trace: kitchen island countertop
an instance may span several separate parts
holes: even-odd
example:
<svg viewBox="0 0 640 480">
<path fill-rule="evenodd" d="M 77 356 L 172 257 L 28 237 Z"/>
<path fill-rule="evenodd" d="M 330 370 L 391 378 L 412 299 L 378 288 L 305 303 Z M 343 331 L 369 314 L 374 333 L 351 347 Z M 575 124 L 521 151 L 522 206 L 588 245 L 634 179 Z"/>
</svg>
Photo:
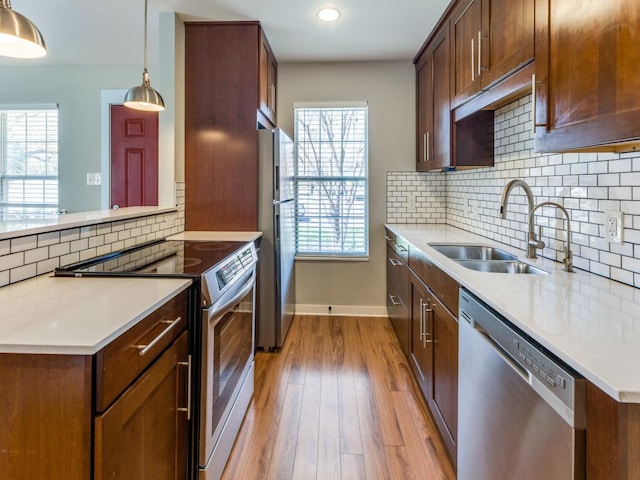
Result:
<svg viewBox="0 0 640 480">
<path fill-rule="evenodd" d="M 572 273 L 564 272 L 560 263 L 545 259 L 526 259 L 523 251 L 453 227 L 440 225 L 420 225 L 386 224 L 388 229 L 410 242 L 412 247 L 419 249 L 435 264 L 460 284 L 541 344 L 610 396 L 620 402 L 640 403 L 640 375 L 637 370 L 640 363 L 640 290 L 581 270 Z M 548 271 L 549 275 L 485 273 L 468 269 L 431 248 L 428 243 L 461 243 L 491 245 L 517 255 L 520 260 Z"/>
<path fill-rule="evenodd" d="M 191 279 L 155 278 L 111 278 L 95 277 L 89 278 L 55 277 L 50 274 L 37 277 L 0 288 L 0 353 L 65 354 L 77 355 L 94 354 L 167 301 L 190 286 Z"/>
</svg>

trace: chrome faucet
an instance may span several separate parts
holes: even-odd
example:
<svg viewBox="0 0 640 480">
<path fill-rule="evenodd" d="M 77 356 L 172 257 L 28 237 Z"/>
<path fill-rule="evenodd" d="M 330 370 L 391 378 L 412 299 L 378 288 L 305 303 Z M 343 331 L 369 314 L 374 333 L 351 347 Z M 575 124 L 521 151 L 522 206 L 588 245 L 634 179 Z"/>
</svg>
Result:
<svg viewBox="0 0 640 480">
<path fill-rule="evenodd" d="M 565 257 L 562 261 L 565 271 L 569 272 L 573 272 L 572 252 L 570 247 L 571 245 L 571 235 L 570 216 L 568 211 L 562 206 L 554 202 L 546 201 L 535 206 L 529 214 L 529 235 L 531 236 L 534 229 L 534 221 L 535 211 L 539 208 L 545 206 L 552 206 L 559 209 L 566 217 L 566 241 L 564 251 Z M 540 245 L 536 248 L 544 248 L 544 242 L 539 241 Z"/>
<path fill-rule="evenodd" d="M 527 258 L 537 259 L 536 248 L 544 248 L 544 243 L 537 239 L 534 232 L 533 232 L 531 219 L 534 208 L 534 199 L 532 191 L 529 185 L 524 180 L 518 179 L 513 179 L 505 187 L 502 193 L 500 208 L 500 218 L 505 219 L 506 217 L 508 201 L 509 196 L 513 188 L 517 186 L 521 186 L 526 194 L 528 202 L 528 208 L 529 228 L 527 242 Z"/>
</svg>

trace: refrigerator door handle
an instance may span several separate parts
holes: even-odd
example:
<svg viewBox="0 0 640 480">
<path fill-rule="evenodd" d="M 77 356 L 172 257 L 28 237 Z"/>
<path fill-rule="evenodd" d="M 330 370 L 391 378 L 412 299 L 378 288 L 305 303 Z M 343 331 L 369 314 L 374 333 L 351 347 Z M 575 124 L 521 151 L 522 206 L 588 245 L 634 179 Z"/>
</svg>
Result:
<svg viewBox="0 0 640 480">
<path fill-rule="evenodd" d="M 292 197 L 291 199 L 281 200 L 282 201 L 274 200 L 273 201 L 273 205 L 275 206 L 284 204 L 289 203 L 295 200 Z"/>
</svg>

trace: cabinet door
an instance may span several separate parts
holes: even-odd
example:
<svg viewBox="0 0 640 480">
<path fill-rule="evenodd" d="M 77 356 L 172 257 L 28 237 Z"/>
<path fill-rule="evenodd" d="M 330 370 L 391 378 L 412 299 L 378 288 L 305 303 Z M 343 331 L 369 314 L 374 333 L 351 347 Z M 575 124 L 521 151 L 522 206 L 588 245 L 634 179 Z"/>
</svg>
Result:
<svg viewBox="0 0 640 480">
<path fill-rule="evenodd" d="M 95 418 L 95 480 L 116 478 L 120 480 L 181 480 L 186 478 L 186 458 L 187 413 L 182 411 L 187 405 L 186 385 L 188 381 L 187 331 L 128 389 L 103 415 Z"/>
<path fill-rule="evenodd" d="M 640 71 L 637 58 L 640 11 L 637 0 L 620 0 L 605 2 L 598 0 L 536 0 L 536 151 L 562 151 L 640 138 Z M 614 150 L 610 147 L 600 150 Z"/>
<path fill-rule="evenodd" d="M 276 126 L 276 101 L 277 63 L 272 51 L 264 34 L 261 29 L 260 39 L 259 66 L 259 103 L 258 107 L 260 111 L 272 124 L 272 126 Z"/>
<path fill-rule="evenodd" d="M 416 170 L 421 171 L 440 169 L 451 165 L 451 121 L 450 98 L 450 59 L 448 37 L 448 23 L 435 36 L 416 63 L 417 107 Z"/>
<path fill-rule="evenodd" d="M 427 146 L 430 139 L 430 133 L 432 129 L 432 117 L 430 114 L 433 108 L 432 103 L 433 98 L 432 91 L 432 63 L 429 49 L 425 50 L 416 63 L 416 169 L 418 171 L 424 171 L 428 170 L 428 165 Z"/>
<path fill-rule="evenodd" d="M 417 371 L 417 378 L 426 399 L 431 398 L 433 376 L 432 374 L 433 368 L 432 335 L 427 320 L 431 303 L 431 295 L 423 284 L 417 277 L 412 275 L 411 282 L 411 358 L 414 369 Z"/>
<path fill-rule="evenodd" d="M 453 57 L 452 68 L 452 95 L 454 106 L 459 105 L 480 91 L 481 85 L 481 68 L 479 60 L 480 49 L 478 41 L 481 37 L 482 21 L 482 13 L 481 0 L 464 0 L 453 13 L 451 21 L 451 36 Z"/>
<path fill-rule="evenodd" d="M 455 463 L 456 454 L 458 390 L 458 320 L 434 297 L 430 310 L 429 327 L 433 334 L 434 343 L 433 352 L 433 388 L 429 403 L 451 457 Z"/>
<path fill-rule="evenodd" d="M 445 26 L 432 42 L 432 100 L 433 132 L 431 145 L 428 145 L 430 153 L 428 165 L 429 169 L 440 169 L 452 165 L 451 152 L 451 119 L 450 96 L 450 60 L 448 34 L 448 30 Z"/>
<path fill-rule="evenodd" d="M 500 79 L 519 67 L 534 59 L 534 0 L 483 0 L 482 15 L 482 38 L 480 44 L 482 87 L 486 87 Z"/>
</svg>

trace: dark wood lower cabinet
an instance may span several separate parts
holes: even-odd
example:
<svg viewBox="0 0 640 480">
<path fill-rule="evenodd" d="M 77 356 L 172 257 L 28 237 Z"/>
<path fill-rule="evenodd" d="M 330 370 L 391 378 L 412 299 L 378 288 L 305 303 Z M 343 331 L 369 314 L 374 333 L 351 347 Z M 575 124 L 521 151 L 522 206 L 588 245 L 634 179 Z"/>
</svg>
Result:
<svg viewBox="0 0 640 480">
<path fill-rule="evenodd" d="M 417 275 L 411 272 L 411 341 L 411 364 L 454 465 L 456 461 L 457 414 L 458 394 L 457 384 L 458 376 L 458 324 L 456 319 L 443 305 L 438 299 L 436 294 L 429 289 Z"/>
<path fill-rule="evenodd" d="M 430 334 L 430 315 L 428 309 L 432 302 L 432 296 L 427 288 L 417 276 L 412 273 L 411 276 L 411 364 L 416 372 L 418 382 L 427 400 L 430 398 L 433 387 L 433 353 L 432 349 L 433 341 Z"/>
<path fill-rule="evenodd" d="M 434 340 L 433 353 L 433 387 L 429 402 L 435 419 L 447 447 L 455 462 L 458 416 L 457 408 L 458 404 L 458 320 L 435 298 L 431 306 L 433 321 L 432 327 Z"/>
<path fill-rule="evenodd" d="M 0 478 L 7 480 L 84 480 L 91 478 L 92 457 L 91 453 L 92 391 L 91 383 L 92 369 L 91 357 L 70 355 L 26 355 L 5 353 L 0 355 Z"/>
<path fill-rule="evenodd" d="M 0 353 L 0 480 L 128 480 L 187 480 L 187 444 L 188 422 L 186 409 L 188 401 L 188 334 L 183 316 L 186 309 L 186 295 L 181 294 L 157 309 L 95 355 L 22 354 Z M 131 351 L 138 357 L 150 356 L 144 362 L 123 366 Z M 116 390 L 112 388 L 128 375 L 129 380 Z M 165 324 L 165 330 L 156 330 L 157 321 Z M 98 397 L 109 403 L 99 407 Z M 168 320 L 173 325 L 166 331 Z M 146 354 L 139 354 L 144 345 Z"/>
<path fill-rule="evenodd" d="M 187 333 L 185 332 L 106 412 L 95 419 L 95 480 L 118 479 L 181 480 L 186 478 L 186 439 L 187 413 L 178 409 L 186 408 L 187 399 L 181 387 L 186 384 L 187 364 Z"/>
</svg>

